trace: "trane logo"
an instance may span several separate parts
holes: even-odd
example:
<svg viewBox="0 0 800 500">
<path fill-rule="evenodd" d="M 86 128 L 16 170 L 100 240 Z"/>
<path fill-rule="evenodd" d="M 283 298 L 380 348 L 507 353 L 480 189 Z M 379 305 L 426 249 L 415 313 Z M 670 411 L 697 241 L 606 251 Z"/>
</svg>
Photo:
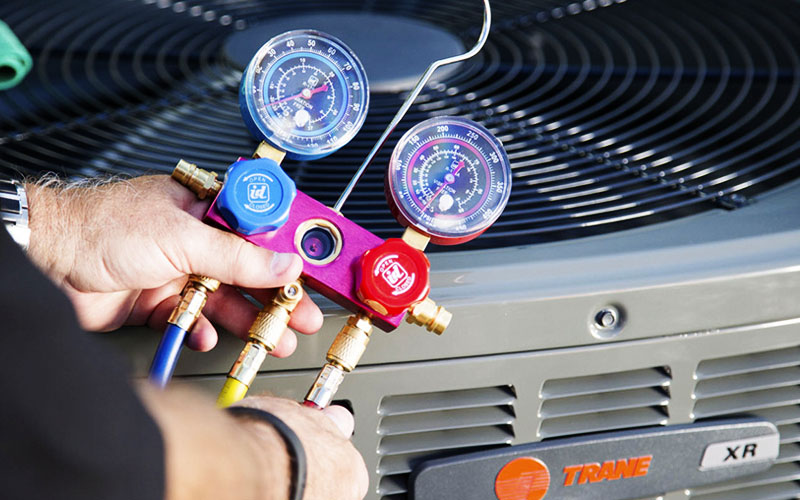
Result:
<svg viewBox="0 0 800 500">
<path fill-rule="evenodd" d="M 571 486 L 590 483 L 597 483 L 605 481 L 614 481 L 627 478 L 642 477 L 648 474 L 650 465 L 652 460 L 652 455 L 633 457 L 625 459 L 611 460 L 600 463 L 596 462 L 574 465 L 564 467 L 563 472 L 565 475 L 564 486 Z"/>
<path fill-rule="evenodd" d="M 509 462 L 500 470 L 495 480 L 495 493 L 498 500 L 544 500 L 550 486 L 551 477 L 546 464 L 541 460 L 531 457 L 520 457 Z M 610 460 L 602 463 L 594 462 L 563 467 L 565 477 L 563 485 L 567 487 L 577 485 L 647 476 L 652 459 L 652 454 L 624 459 Z"/>
</svg>

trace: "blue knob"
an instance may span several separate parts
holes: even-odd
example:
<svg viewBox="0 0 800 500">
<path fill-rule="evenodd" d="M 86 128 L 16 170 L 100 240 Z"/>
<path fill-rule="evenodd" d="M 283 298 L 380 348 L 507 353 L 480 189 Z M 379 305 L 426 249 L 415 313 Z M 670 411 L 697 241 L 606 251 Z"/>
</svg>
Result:
<svg viewBox="0 0 800 500">
<path fill-rule="evenodd" d="M 288 219 L 291 205 L 296 195 L 295 184 L 275 161 L 269 159 L 240 160 L 229 167 L 224 184 L 216 203 L 217 208 L 227 223 L 236 231 L 245 235 L 259 234 L 279 229 Z"/>
</svg>

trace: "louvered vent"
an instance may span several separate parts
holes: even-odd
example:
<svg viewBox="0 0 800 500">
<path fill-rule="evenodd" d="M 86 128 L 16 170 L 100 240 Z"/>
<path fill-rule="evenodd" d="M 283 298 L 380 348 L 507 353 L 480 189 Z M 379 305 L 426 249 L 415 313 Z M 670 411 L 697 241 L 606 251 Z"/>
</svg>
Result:
<svg viewBox="0 0 800 500">
<path fill-rule="evenodd" d="M 378 431 L 381 436 L 378 452 L 380 457 L 379 468 L 380 480 L 378 491 L 385 500 L 406 498 L 408 475 L 418 462 L 424 460 L 496 447 L 510 445 L 514 436 L 513 424 L 515 416 L 513 405 L 516 398 L 512 386 L 498 386 L 483 388 L 419 394 L 390 396 L 383 399 L 379 410 L 381 417 Z"/>
<path fill-rule="evenodd" d="M 800 498 L 800 432 L 800 346 L 784 349 L 704 361 L 699 364 L 696 374 L 694 417 L 698 420 L 744 414 L 766 418 L 778 426 L 781 438 L 780 453 L 777 464 L 763 473 L 693 491 L 691 498 L 706 500 L 783 499 Z"/>
<path fill-rule="evenodd" d="M 541 394 L 541 404 L 539 414 L 541 421 L 539 433 L 542 439 L 620 429 L 666 424 L 668 416 L 670 372 L 666 366 L 653 368 L 591 376 L 557 379 L 545 382 Z"/>
</svg>

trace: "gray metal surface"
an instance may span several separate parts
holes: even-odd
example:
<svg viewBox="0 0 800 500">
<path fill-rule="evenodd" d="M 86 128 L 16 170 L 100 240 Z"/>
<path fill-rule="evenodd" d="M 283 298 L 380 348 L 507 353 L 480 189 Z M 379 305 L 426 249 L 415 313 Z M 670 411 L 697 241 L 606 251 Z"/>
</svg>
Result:
<svg viewBox="0 0 800 500">
<path fill-rule="evenodd" d="M 361 366 L 345 379 L 338 397 L 351 403 L 356 415 L 355 445 L 362 451 L 372 476 L 369 499 L 404 500 L 407 475 L 421 459 L 537 441 L 546 436 L 567 436 L 591 429 L 606 430 L 689 423 L 696 418 L 755 413 L 779 425 L 782 441 L 779 463 L 766 472 L 729 484 L 670 494 L 666 497 L 711 500 L 790 498 L 800 495 L 800 395 L 794 355 L 800 342 L 800 182 L 764 196 L 751 206 L 729 212 L 719 210 L 651 227 L 573 241 L 487 251 L 432 255 L 434 298 L 456 314 L 452 325 L 441 338 L 404 326 L 389 335 L 376 331 Z M 301 336 L 297 353 L 287 360 L 268 360 L 252 389 L 298 399 L 304 395 L 346 315 L 325 303 L 326 324 L 317 336 Z M 220 389 L 226 372 L 242 345 L 237 339 L 225 338 L 212 353 L 185 353 L 176 372 L 213 395 Z M 126 350 L 137 372 L 145 374 L 159 335 L 132 329 L 102 337 Z M 622 326 L 611 335 L 597 336 L 591 327 L 597 312 L 610 304 L 620 310 Z M 575 389 L 583 383 L 599 397 Z M 452 399 L 452 407 L 436 406 Z"/>
<path fill-rule="evenodd" d="M 405 324 L 390 335 L 376 330 L 361 365 L 473 356 L 595 344 L 718 329 L 800 316 L 800 203 L 800 181 L 769 194 L 748 207 L 730 212 L 719 210 L 668 223 L 586 239 L 514 248 L 432 255 L 432 297 L 455 314 L 451 326 L 440 338 Z M 265 370 L 319 368 L 328 347 L 347 317 L 343 310 L 316 296 L 327 316 L 320 334 L 300 337 L 298 350 L 290 359 L 266 362 Z M 217 349 L 209 353 L 183 353 L 175 374 L 179 375 L 225 373 L 241 348 L 240 341 L 224 335 Z M 123 346 L 140 374 L 146 371 L 160 335 L 140 327 L 115 334 L 112 341 Z M 610 303 L 622 312 L 622 328 L 604 337 L 593 335 L 594 315 Z"/>
<path fill-rule="evenodd" d="M 546 419 L 541 416 L 542 390 L 551 380 L 625 373 L 636 375 L 642 371 L 665 366 L 669 369 L 668 393 L 670 397 L 660 423 L 670 425 L 692 422 L 695 400 L 696 369 L 703 361 L 779 349 L 793 349 L 800 345 L 800 316 L 793 319 L 764 324 L 583 347 L 436 361 L 363 366 L 348 376 L 337 396 L 353 405 L 357 424 L 353 441 L 364 455 L 371 477 L 371 491 L 367 498 L 402 498 L 402 474 L 383 474 L 394 458 L 408 459 L 408 473 L 415 464 L 414 448 L 423 456 L 435 456 L 445 451 L 456 453 L 474 451 L 487 443 L 486 438 L 496 446 L 541 441 L 541 428 Z M 435 431 L 429 427 L 393 431 L 384 424 L 384 419 L 397 413 L 384 404 L 411 396 L 415 406 L 403 405 L 400 410 L 406 414 L 420 414 L 429 409 L 422 426 L 429 426 L 430 416 L 462 408 L 510 408 L 510 424 L 485 423 L 465 413 L 449 416 L 447 425 Z M 268 391 L 276 395 L 300 399 L 317 372 L 309 369 L 263 374 L 256 379 L 251 392 Z M 758 487 L 779 483 L 800 492 L 793 480 L 800 480 L 800 468 L 784 455 L 778 465 L 760 477 L 742 483 L 742 487 Z M 586 417 L 616 426 L 616 420 L 636 427 L 635 414 L 642 408 L 633 408 L 616 413 L 586 413 Z M 212 394 L 218 391 L 225 378 L 221 375 L 191 378 L 190 382 Z M 794 410 L 798 400 L 791 399 L 781 402 L 773 401 L 765 411 Z M 800 420 L 796 416 L 789 421 L 775 420 L 783 434 Z M 443 398 L 454 392 L 456 401 L 441 408 Z M 395 455 L 403 438 L 408 442 L 407 453 Z M 786 445 L 791 446 L 800 439 L 786 433 Z M 457 395 L 472 394 L 459 403 Z M 779 474 L 774 478 L 768 475 L 774 468 Z M 611 391 L 618 388 L 611 377 Z M 420 440 L 429 446 L 418 448 Z M 750 498 L 766 498 L 751 493 Z M 509 390 L 490 390 L 499 387 Z M 800 384 L 800 376 L 793 384 Z"/>
</svg>

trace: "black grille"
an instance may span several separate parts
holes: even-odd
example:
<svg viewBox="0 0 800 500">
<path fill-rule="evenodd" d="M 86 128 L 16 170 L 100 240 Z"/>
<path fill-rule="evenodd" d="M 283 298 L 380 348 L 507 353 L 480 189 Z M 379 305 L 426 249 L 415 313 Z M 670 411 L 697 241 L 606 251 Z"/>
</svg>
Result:
<svg viewBox="0 0 800 500">
<path fill-rule="evenodd" d="M 383 197 L 383 171 L 394 142 L 409 126 L 432 115 L 462 115 L 483 123 L 502 139 L 512 160 L 514 179 L 512 197 L 504 215 L 487 234 L 462 248 L 496 247 L 579 237 L 679 218 L 713 208 L 736 209 L 752 201 L 755 195 L 800 176 L 798 91 L 800 80 L 800 4 L 788 1 L 587 0 L 579 2 L 533 0 L 494 0 L 495 26 L 485 50 L 449 77 L 425 91 L 344 208 L 345 214 L 384 238 L 400 234 Z M 112 173 L 168 172 L 179 157 L 219 171 L 255 147 L 240 120 L 237 103 L 238 70 L 224 58 L 223 43 L 232 32 L 268 18 L 295 14 L 296 2 L 124 0 L 46 2 L 3 1 L 0 14 L 34 54 L 35 70 L 22 86 L 0 96 L 0 172 L 22 174 L 54 169 L 67 176 L 91 176 Z M 285 166 L 303 191 L 331 205 L 401 102 L 401 94 L 375 94 L 365 128 L 351 144 L 333 156 L 313 164 L 287 162 Z M 329 0 L 303 2 L 304 10 L 377 12 L 429 21 L 455 34 L 471 47 L 480 21 L 480 2 L 475 0 L 475 15 L 466 15 L 464 0 Z"/>
</svg>

